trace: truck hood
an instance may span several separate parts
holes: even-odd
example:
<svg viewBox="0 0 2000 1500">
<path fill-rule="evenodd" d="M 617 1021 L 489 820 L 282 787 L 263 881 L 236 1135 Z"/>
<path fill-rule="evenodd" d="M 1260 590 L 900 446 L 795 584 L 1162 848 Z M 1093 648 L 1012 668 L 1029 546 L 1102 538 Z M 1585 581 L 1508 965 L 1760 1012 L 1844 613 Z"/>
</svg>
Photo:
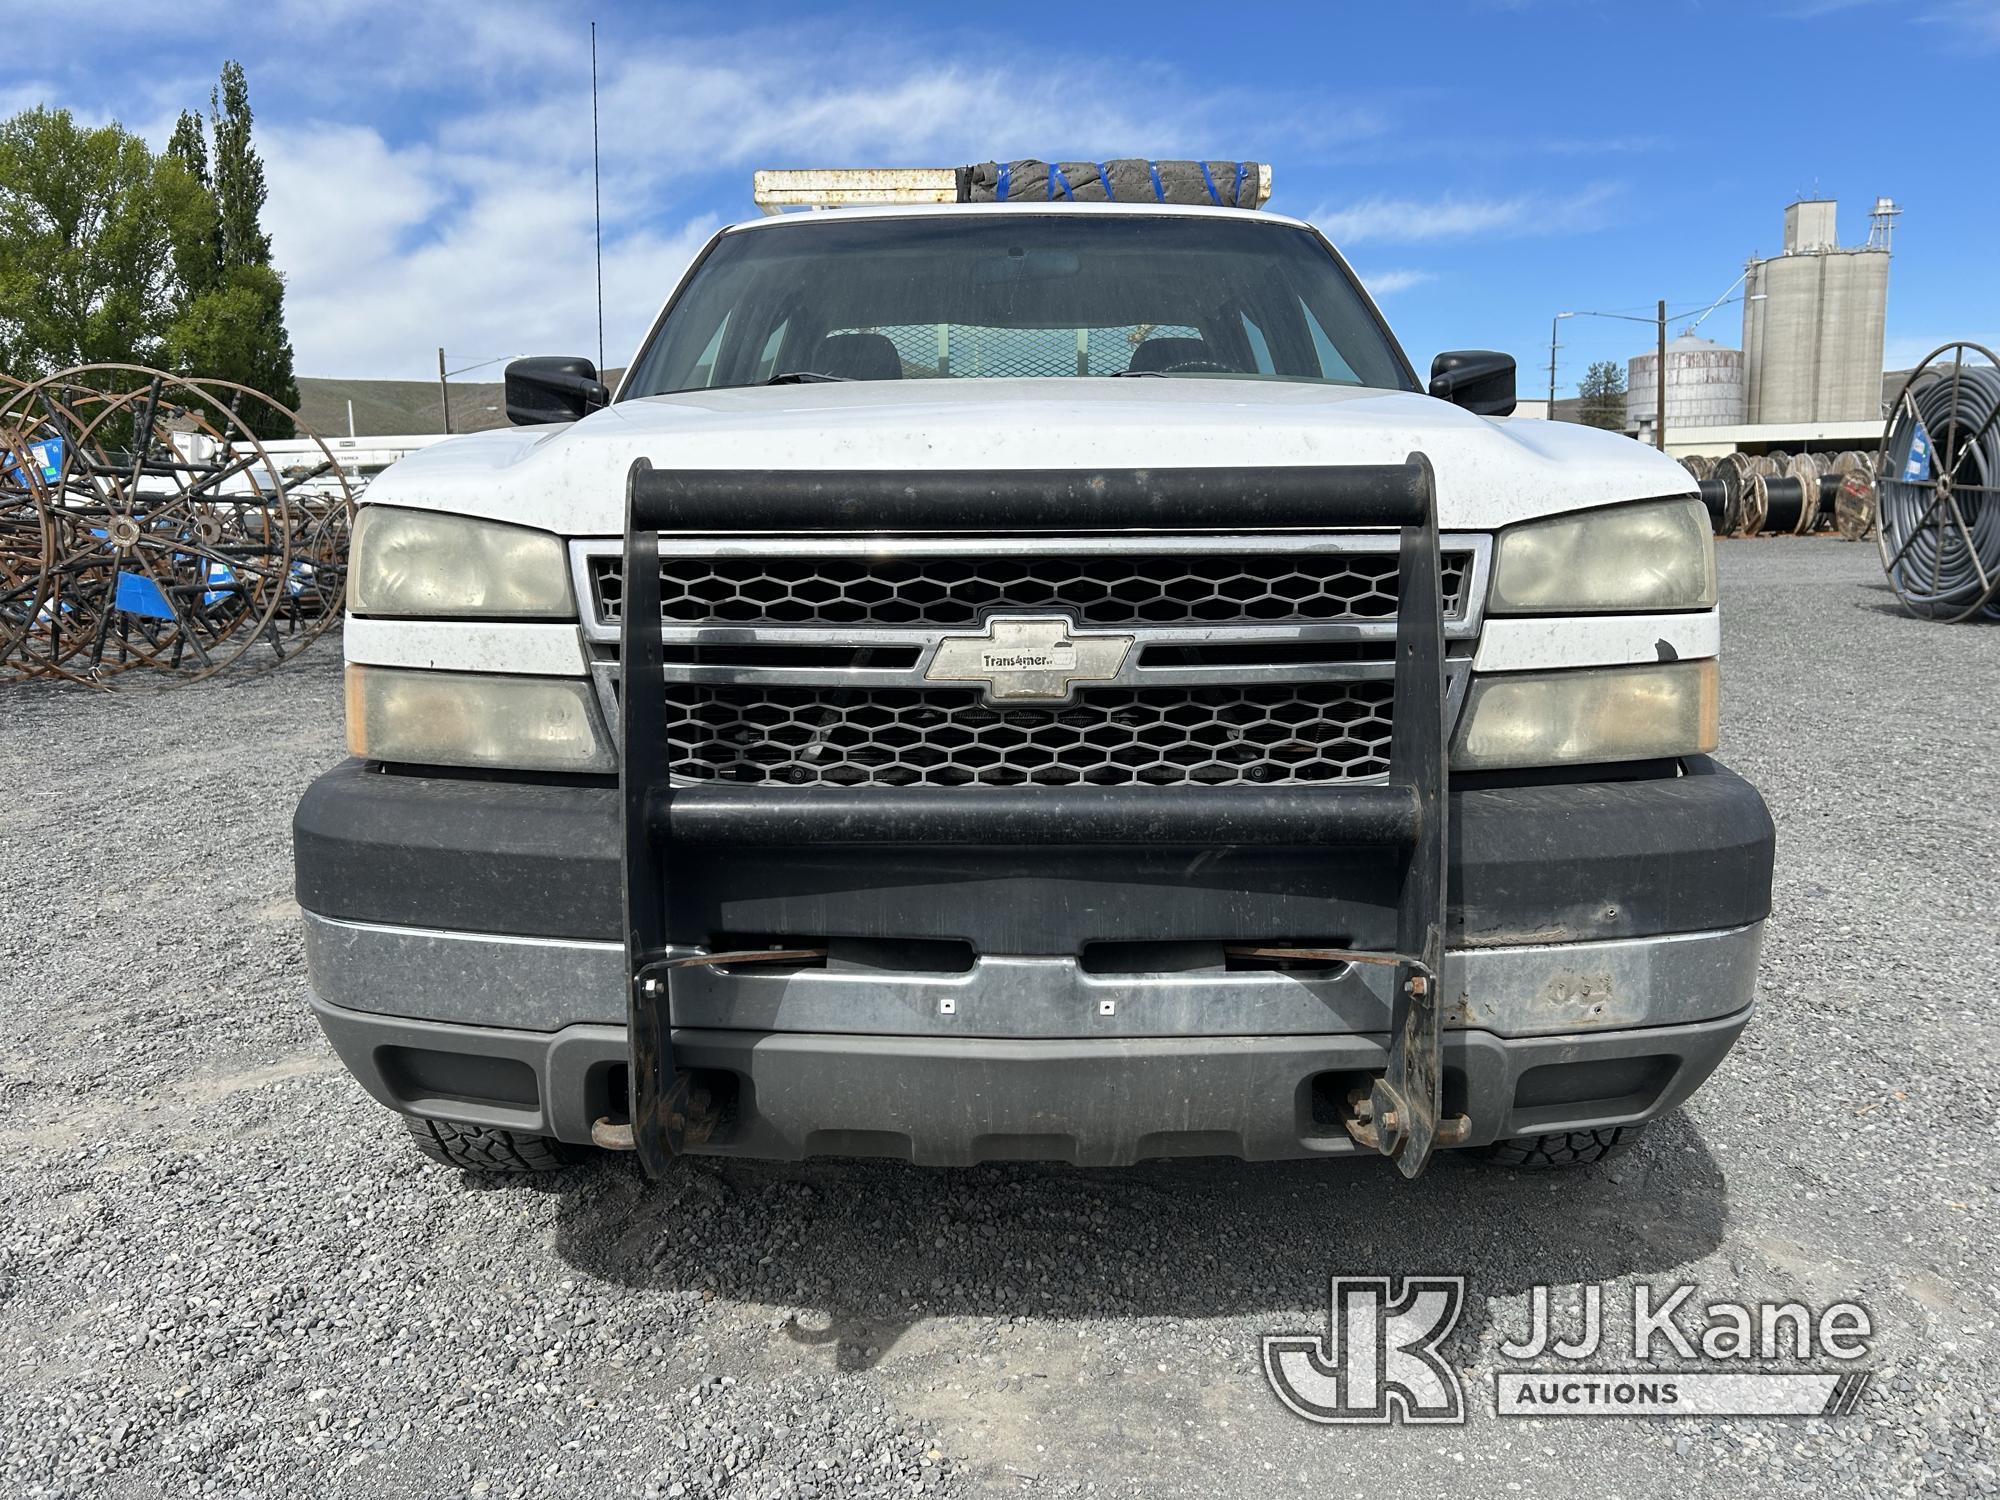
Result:
<svg viewBox="0 0 2000 1500">
<path fill-rule="evenodd" d="M 1488 530 L 1533 517 L 1619 501 L 1689 493 L 1692 481 L 1674 461 L 1619 435 L 1540 419 L 1483 419 L 1425 395 L 1313 384 L 1178 377 L 1161 379 L 928 380 L 838 383 L 703 391 L 622 401 L 577 423 L 472 434 L 427 448 L 393 465 L 368 490 L 368 502 L 459 512 L 539 527 L 570 537 L 622 533 L 625 475 L 637 457 L 663 469 L 1130 469 L 1394 463 L 1421 449 L 1434 464 L 1444 529 Z"/>
</svg>

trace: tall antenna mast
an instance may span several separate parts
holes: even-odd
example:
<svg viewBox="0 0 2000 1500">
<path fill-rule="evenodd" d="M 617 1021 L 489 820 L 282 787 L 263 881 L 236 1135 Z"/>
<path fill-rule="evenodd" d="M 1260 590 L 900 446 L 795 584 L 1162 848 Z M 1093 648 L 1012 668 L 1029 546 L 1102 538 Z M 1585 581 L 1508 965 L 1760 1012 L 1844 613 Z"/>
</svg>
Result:
<svg viewBox="0 0 2000 1500">
<path fill-rule="evenodd" d="M 598 98 L 596 24 L 594 20 L 590 23 L 591 47 L 591 77 L 593 144 L 593 196 L 596 274 L 598 367 L 601 374 L 604 365 L 601 197 L 599 155 Z"/>
</svg>

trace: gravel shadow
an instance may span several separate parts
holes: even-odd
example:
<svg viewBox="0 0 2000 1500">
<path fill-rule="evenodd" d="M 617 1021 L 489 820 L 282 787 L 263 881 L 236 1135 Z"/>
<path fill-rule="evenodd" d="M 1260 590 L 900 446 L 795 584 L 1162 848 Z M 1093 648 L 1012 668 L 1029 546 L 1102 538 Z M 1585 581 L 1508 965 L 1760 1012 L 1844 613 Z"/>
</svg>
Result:
<svg viewBox="0 0 2000 1500">
<path fill-rule="evenodd" d="M 714 1158 L 686 1159 L 668 1182 L 648 1184 L 630 1159 L 602 1160 L 568 1178 L 558 1214 L 557 1251 L 578 1272 L 638 1289 L 764 1307 L 800 1346 L 833 1345 L 840 1369 L 867 1369 L 914 1326 L 930 1318 L 1167 1320 L 1268 1316 L 1275 1331 L 1323 1309 L 1330 1274 L 1467 1275 L 1470 1295 L 1453 1341 L 1471 1347 L 1486 1323 L 1486 1301 L 1534 1286 L 1655 1275 L 1706 1257 L 1723 1241 L 1728 1219 L 1727 1179 L 1685 1114 L 1656 1123 L 1639 1150 L 1603 1166 L 1547 1174 L 1495 1170 L 1445 1154 L 1414 1184 L 1379 1159 L 1252 1163 L 1221 1159 L 1157 1162 L 1119 1170 L 1018 1163 L 957 1170 L 879 1161 L 752 1162 Z"/>
</svg>

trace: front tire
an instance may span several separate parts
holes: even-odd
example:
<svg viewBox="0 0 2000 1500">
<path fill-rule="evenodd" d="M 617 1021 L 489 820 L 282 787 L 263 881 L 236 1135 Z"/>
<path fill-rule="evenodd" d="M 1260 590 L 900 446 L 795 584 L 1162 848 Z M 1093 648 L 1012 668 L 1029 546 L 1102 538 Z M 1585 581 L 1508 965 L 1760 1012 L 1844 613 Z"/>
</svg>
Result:
<svg viewBox="0 0 2000 1500">
<path fill-rule="evenodd" d="M 1625 1154 L 1636 1144 L 1644 1129 L 1644 1123 L 1603 1129 L 1565 1132 L 1497 1141 L 1473 1153 L 1485 1164 L 1529 1171 L 1551 1170 L 1587 1165 Z"/>
<path fill-rule="evenodd" d="M 554 1139 L 493 1128 L 404 1116 L 404 1123 L 418 1151 L 430 1160 L 485 1177 L 511 1177 L 558 1170 L 575 1160 L 568 1147 Z"/>
</svg>

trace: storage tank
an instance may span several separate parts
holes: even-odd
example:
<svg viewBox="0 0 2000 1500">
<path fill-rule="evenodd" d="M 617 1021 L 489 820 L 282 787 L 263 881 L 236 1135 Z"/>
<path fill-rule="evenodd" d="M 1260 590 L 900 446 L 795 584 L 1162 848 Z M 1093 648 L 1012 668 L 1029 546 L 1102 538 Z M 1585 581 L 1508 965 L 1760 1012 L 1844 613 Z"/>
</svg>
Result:
<svg viewBox="0 0 2000 1500">
<path fill-rule="evenodd" d="M 1750 423 L 1785 423 L 1871 420 L 1879 417 L 1889 254 L 1887 232 L 1881 228 L 1898 211 L 1886 200 L 1877 201 L 1877 229 L 1866 248 L 1841 249 L 1834 234 L 1834 204 L 1829 200 L 1807 200 L 1787 207 L 1783 254 L 1750 262 L 1746 275 L 1744 313 L 1745 408 Z"/>
<path fill-rule="evenodd" d="M 1745 418 L 1743 353 L 1687 333 L 1669 343 L 1666 353 L 1666 420 L 1669 435 L 1689 428 L 1739 425 Z M 1656 353 L 1647 353 L 1628 361 L 1627 429 L 1651 437 L 1657 410 Z"/>
</svg>

